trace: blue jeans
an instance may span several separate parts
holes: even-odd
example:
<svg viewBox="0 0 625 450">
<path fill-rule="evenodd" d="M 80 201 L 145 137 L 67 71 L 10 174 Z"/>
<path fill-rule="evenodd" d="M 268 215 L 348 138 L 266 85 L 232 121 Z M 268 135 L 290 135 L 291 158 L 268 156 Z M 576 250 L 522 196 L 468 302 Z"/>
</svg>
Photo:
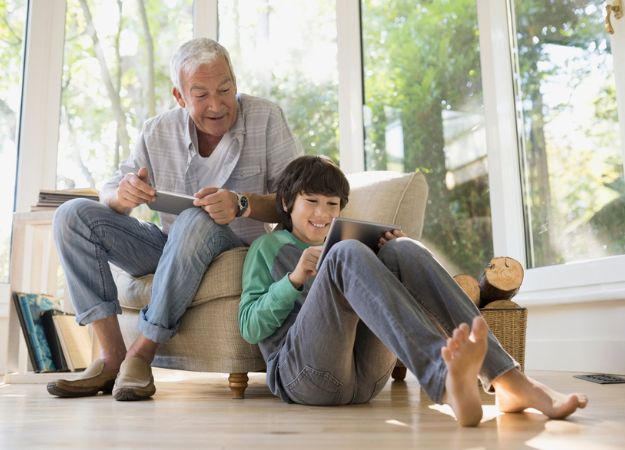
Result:
<svg viewBox="0 0 625 450">
<path fill-rule="evenodd" d="M 91 200 L 75 199 L 62 205 L 55 213 L 53 227 L 54 238 L 65 275 L 70 296 L 80 324 L 86 324 L 121 312 L 117 291 L 108 262 L 112 263 L 133 276 L 140 276 L 154 272 L 151 301 L 140 313 L 139 328 L 145 337 L 157 343 L 164 343 L 175 334 L 182 316 L 191 303 L 206 270 L 216 256 L 229 249 L 244 245 L 228 226 L 215 224 L 206 212 L 196 207 L 182 211 L 166 235 L 155 225 L 116 212 L 107 206 Z"/>
<path fill-rule="evenodd" d="M 342 241 L 334 246 L 325 259 L 306 299 L 278 354 L 277 368 L 282 385 L 290 399 L 298 404 L 331 405 L 366 402 L 377 394 L 388 380 L 397 356 L 418 379 L 421 386 L 433 401 L 440 403 L 443 397 L 447 369 L 440 353 L 448 335 L 461 323 L 470 323 L 479 313 L 478 309 L 426 248 L 416 241 L 399 237 L 382 247 L 377 256 L 361 243 L 353 240 Z M 519 365 L 500 345 L 493 334 L 489 332 L 487 353 L 479 376 L 485 389 L 490 389 L 491 380 Z"/>
</svg>

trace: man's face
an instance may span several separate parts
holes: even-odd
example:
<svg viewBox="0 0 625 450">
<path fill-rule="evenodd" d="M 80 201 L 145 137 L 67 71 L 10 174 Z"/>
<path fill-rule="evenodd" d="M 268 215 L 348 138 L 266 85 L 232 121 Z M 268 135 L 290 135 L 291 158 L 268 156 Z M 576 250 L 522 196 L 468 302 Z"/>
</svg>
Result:
<svg viewBox="0 0 625 450">
<path fill-rule="evenodd" d="M 197 129 L 201 132 L 214 137 L 220 138 L 233 126 L 237 119 L 236 86 L 230 74 L 227 63 L 224 57 L 220 56 L 210 63 L 201 65 L 195 71 L 188 71 L 182 70 L 180 75 L 181 93 L 177 88 L 173 88 L 173 94 L 180 106 L 187 109 Z"/>
</svg>

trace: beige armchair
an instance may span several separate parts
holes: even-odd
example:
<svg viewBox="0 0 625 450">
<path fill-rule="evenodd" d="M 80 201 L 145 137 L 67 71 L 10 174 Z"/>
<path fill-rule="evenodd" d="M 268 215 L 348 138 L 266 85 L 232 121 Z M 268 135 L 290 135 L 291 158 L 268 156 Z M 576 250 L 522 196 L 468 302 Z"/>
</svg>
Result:
<svg viewBox="0 0 625 450">
<path fill-rule="evenodd" d="M 241 338 L 238 326 L 238 309 L 241 291 L 242 268 L 247 249 L 237 248 L 224 253 L 215 260 L 206 273 L 191 306 L 182 319 L 178 333 L 167 343 L 160 347 L 153 364 L 157 367 L 208 372 L 229 373 L 229 384 L 235 398 L 243 398 L 248 379 L 247 372 L 265 371 L 265 363 L 257 346 L 249 344 Z M 348 175 L 351 186 L 350 200 L 342 215 L 346 217 L 399 225 L 408 236 L 418 239 L 421 235 L 428 190 L 424 176 L 420 173 L 402 174 L 383 171 L 373 172 L 364 172 Z M 113 266 L 113 271 L 123 312 L 120 318 L 120 324 L 127 346 L 138 336 L 137 324 L 138 312 L 150 299 L 152 275 L 135 278 Z M 405 374 L 405 368 L 401 368 L 393 375 L 400 380 Z"/>
</svg>

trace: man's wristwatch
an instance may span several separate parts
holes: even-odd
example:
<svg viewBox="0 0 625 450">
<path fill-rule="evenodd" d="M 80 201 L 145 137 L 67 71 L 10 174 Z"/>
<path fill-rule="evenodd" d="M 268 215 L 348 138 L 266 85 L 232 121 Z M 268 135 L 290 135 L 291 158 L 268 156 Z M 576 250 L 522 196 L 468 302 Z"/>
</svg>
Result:
<svg viewBox="0 0 625 450">
<path fill-rule="evenodd" d="M 236 217 L 240 217 L 245 213 L 249 206 L 249 200 L 247 196 L 243 194 L 236 192 L 235 193 L 237 197 L 238 205 L 238 211 L 236 215 Z"/>
</svg>

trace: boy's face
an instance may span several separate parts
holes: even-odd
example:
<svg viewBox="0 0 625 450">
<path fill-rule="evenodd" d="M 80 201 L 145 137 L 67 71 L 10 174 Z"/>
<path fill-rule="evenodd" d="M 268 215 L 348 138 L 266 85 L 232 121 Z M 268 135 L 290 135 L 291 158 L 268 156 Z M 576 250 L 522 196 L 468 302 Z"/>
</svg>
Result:
<svg viewBox="0 0 625 450">
<path fill-rule="evenodd" d="M 304 242 L 313 245 L 321 245 L 327 235 L 332 219 L 339 216 L 340 210 L 340 198 L 337 196 L 327 196 L 320 194 L 315 194 L 299 193 L 296 198 L 290 215 L 293 227 L 292 231 L 295 237 Z"/>
</svg>

